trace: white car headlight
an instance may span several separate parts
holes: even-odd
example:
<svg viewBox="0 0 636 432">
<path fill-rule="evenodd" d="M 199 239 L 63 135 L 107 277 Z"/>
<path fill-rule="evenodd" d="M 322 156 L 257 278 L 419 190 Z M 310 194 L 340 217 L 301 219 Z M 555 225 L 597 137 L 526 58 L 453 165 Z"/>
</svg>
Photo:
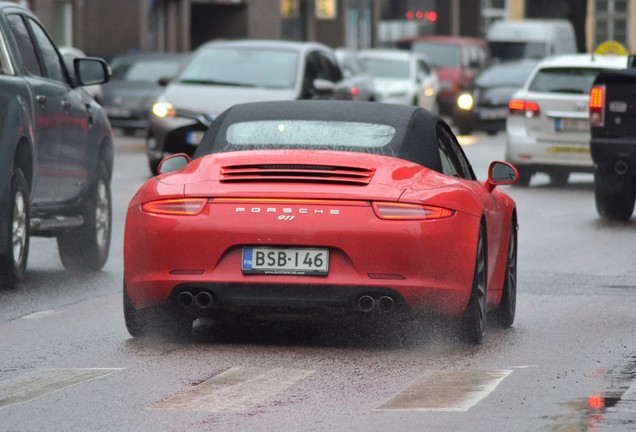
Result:
<svg viewBox="0 0 636 432">
<path fill-rule="evenodd" d="M 458 107 L 463 110 L 467 111 L 472 110 L 474 103 L 474 101 L 472 95 L 468 93 L 463 93 L 458 97 L 457 102 Z"/>
</svg>

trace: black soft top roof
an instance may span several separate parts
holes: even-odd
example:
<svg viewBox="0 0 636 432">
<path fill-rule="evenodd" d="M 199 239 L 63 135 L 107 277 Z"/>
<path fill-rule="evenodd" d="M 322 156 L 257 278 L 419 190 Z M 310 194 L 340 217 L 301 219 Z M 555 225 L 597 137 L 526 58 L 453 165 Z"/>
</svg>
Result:
<svg viewBox="0 0 636 432">
<path fill-rule="evenodd" d="M 285 120 L 301 120 L 357 122 L 388 125 L 394 128 L 396 132 L 390 142 L 379 153 L 377 148 L 368 148 L 356 146 L 342 146 L 336 149 L 341 151 L 377 153 L 400 158 L 440 171 L 441 165 L 437 141 L 437 127 L 449 128 L 440 117 L 422 108 L 373 102 L 327 101 L 283 101 L 237 104 L 225 111 L 212 123 L 195 153 L 195 158 L 214 153 L 253 149 L 246 145 L 237 146 L 228 142 L 226 136 L 228 127 L 233 124 L 248 121 Z M 287 148 L 273 145 L 272 149 Z"/>
</svg>

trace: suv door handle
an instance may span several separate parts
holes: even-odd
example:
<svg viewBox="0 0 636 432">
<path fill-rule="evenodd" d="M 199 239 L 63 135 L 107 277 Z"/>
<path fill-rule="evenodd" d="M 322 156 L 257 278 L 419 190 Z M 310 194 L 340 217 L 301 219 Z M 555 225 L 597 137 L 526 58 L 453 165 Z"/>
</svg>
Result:
<svg viewBox="0 0 636 432">
<path fill-rule="evenodd" d="M 62 107 L 66 110 L 70 109 L 71 105 L 71 104 L 68 100 L 64 99 L 61 103 Z"/>
<path fill-rule="evenodd" d="M 36 101 L 41 105 L 45 105 L 47 101 L 47 96 L 39 94 L 40 95 L 36 95 Z"/>
</svg>

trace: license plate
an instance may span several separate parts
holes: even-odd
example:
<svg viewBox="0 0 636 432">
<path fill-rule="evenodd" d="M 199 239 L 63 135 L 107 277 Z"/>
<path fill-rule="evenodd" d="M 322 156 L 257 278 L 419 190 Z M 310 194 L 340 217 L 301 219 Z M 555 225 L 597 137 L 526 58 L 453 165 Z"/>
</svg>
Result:
<svg viewBox="0 0 636 432">
<path fill-rule="evenodd" d="M 119 108 L 107 107 L 106 110 L 106 114 L 110 117 L 120 117 L 124 118 L 129 117 L 132 115 L 132 111 L 129 109 L 123 108 Z"/>
<path fill-rule="evenodd" d="M 295 275 L 327 275 L 329 266 L 329 250 L 324 248 L 280 248 L 258 247 L 243 247 L 242 264 L 242 272 L 245 273 Z"/>
<path fill-rule="evenodd" d="M 205 132 L 203 131 L 188 131 L 186 135 L 186 140 L 188 144 L 198 146 L 200 143 L 202 139 Z"/>
<path fill-rule="evenodd" d="M 476 111 L 476 114 L 479 119 L 488 120 L 492 120 L 505 119 L 508 113 L 508 108 L 497 108 L 493 109 L 481 109 Z"/>
<path fill-rule="evenodd" d="M 586 119 L 559 118 L 558 118 L 555 121 L 555 130 L 561 132 L 589 132 L 589 121 Z"/>
</svg>

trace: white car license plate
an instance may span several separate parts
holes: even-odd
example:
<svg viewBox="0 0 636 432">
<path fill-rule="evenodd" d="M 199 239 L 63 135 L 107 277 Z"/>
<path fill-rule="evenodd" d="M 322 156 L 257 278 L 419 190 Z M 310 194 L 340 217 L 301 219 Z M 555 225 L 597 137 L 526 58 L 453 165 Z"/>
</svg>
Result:
<svg viewBox="0 0 636 432">
<path fill-rule="evenodd" d="M 329 250 L 325 248 L 281 248 L 259 247 L 243 247 L 242 268 L 243 273 L 277 274 L 290 275 L 327 275 L 329 267 Z"/>
<path fill-rule="evenodd" d="M 559 118 L 558 118 L 555 121 L 555 130 L 561 132 L 589 132 L 589 121 L 586 119 Z"/>
</svg>

